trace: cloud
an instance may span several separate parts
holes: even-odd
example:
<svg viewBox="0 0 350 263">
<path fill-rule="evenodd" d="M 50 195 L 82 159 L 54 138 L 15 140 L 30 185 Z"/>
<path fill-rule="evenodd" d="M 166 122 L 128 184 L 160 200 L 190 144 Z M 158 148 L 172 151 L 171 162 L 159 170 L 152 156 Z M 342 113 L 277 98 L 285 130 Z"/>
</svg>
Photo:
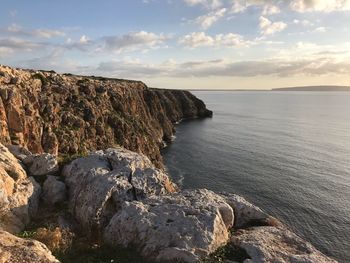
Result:
<svg viewBox="0 0 350 263">
<path fill-rule="evenodd" d="M 265 36 L 268 35 L 272 35 L 278 32 L 280 32 L 287 28 L 287 24 L 283 22 L 273 22 L 269 20 L 269 19 L 263 16 L 261 16 L 259 20 L 259 25 L 261 30 L 261 34 Z"/>
<path fill-rule="evenodd" d="M 131 61 L 111 61 L 101 63 L 96 70 L 101 74 L 112 76 L 126 76 L 132 78 L 144 78 L 163 77 L 184 78 L 195 77 L 199 78 L 218 77 L 246 77 L 269 76 L 285 77 L 298 76 L 319 76 L 332 74 L 339 75 L 345 75 L 350 73 L 350 58 L 340 60 L 333 57 L 324 56 L 290 60 L 280 59 L 257 60 L 245 61 L 231 61 L 223 59 L 195 61 L 189 61 L 181 63 L 177 63 L 174 61 L 158 64 L 148 64 L 137 60 Z"/>
<path fill-rule="evenodd" d="M 7 48 L 15 50 L 20 50 L 31 51 L 37 49 L 41 49 L 46 48 L 49 44 L 44 42 L 40 43 L 41 42 L 35 42 L 18 38 L 4 38 L 0 39 L 0 48 Z"/>
<path fill-rule="evenodd" d="M 59 30 L 45 29 L 46 28 L 31 30 L 27 30 L 23 29 L 20 25 L 14 24 L 12 24 L 6 28 L 6 31 L 14 35 L 35 37 L 42 38 L 62 37 L 65 36 L 65 32 Z"/>
<path fill-rule="evenodd" d="M 218 34 L 214 36 L 209 36 L 208 34 L 207 36 L 205 32 L 193 32 L 193 33 L 186 35 L 183 37 L 179 39 L 179 43 L 185 46 L 190 48 L 203 47 L 228 47 L 247 46 L 251 43 L 250 42 L 245 40 L 244 39 L 241 35 L 231 33 L 225 34 Z"/>
<path fill-rule="evenodd" d="M 190 6 L 200 5 L 203 6 L 208 9 L 215 9 L 220 7 L 221 5 L 222 7 L 222 2 L 219 0 L 184 0 L 185 3 Z"/>
<path fill-rule="evenodd" d="M 171 37 L 163 34 L 157 34 L 149 32 L 143 31 L 139 32 L 133 32 L 120 36 L 108 36 L 103 38 L 104 44 L 104 49 L 107 50 L 113 51 L 118 53 L 126 51 L 143 50 L 154 48 L 162 44 Z"/>
<path fill-rule="evenodd" d="M 350 10 L 350 1 L 348 0 L 292 0 L 290 3 L 290 8 L 295 11 L 300 12 L 308 12 L 317 11 L 324 12 L 339 11 Z"/>
<path fill-rule="evenodd" d="M 222 8 L 222 9 L 217 10 L 209 13 L 205 15 L 197 17 L 194 22 L 200 25 L 202 29 L 207 29 L 212 26 L 212 25 L 223 17 L 224 17 L 225 14 L 227 10 L 226 8 Z"/>
</svg>

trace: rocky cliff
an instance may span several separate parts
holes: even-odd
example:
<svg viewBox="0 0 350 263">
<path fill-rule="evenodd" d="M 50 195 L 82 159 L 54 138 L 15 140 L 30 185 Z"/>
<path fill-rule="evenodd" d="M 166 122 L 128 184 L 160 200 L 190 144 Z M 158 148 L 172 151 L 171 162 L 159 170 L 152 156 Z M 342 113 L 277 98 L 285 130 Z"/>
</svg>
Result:
<svg viewBox="0 0 350 263">
<path fill-rule="evenodd" d="M 212 115 L 211 111 L 207 110 L 203 102 L 187 91 L 154 89 L 148 88 L 143 82 L 125 80 L 77 76 L 69 74 L 58 74 L 50 72 L 16 69 L 0 65 L 0 142 L 4 144 L 12 144 L 24 146 L 34 153 L 48 152 L 54 154 L 81 154 L 91 150 L 105 149 L 112 146 L 119 145 L 131 150 L 147 155 L 157 167 L 162 167 L 162 161 L 160 150 L 164 143 L 170 141 L 174 133 L 174 124 L 184 118 L 208 117 Z"/>
</svg>

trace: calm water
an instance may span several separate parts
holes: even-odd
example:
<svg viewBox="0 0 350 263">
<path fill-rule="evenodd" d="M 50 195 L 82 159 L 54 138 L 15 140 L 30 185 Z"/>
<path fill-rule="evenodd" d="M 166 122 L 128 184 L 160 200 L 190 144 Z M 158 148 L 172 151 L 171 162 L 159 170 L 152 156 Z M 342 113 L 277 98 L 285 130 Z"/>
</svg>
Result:
<svg viewBox="0 0 350 263">
<path fill-rule="evenodd" d="M 205 102 L 214 113 L 213 119 L 186 121 L 177 126 L 177 140 L 164 151 L 165 162 L 172 177 L 185 188 L 207 188 L 217 191 L 235 192 L 242 195 L 252 202 L 283 221 L 301 236 L 312 243 L 323 252 L 343 262 L 350 262 L 350 93 L 342 92 L 206 92 L 193 92 Z"/>
</svg>

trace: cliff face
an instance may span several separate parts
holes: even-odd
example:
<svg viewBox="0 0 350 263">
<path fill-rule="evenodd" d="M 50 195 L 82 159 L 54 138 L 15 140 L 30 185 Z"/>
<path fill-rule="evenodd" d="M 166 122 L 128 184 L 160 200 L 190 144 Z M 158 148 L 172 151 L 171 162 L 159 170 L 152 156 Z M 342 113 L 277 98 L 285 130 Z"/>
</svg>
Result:
<svg viewBox="0 0 350 263">
<path fill-rule="evenodd" d="M 143 82 L 93 77 L 85 77 L 66 74 L 62 75 L 50 72 L 23 70 L 0 66 L 0 142 L 4 144 L 16 144 L 23 145 L 33 152 L 38 153 L 46 152 L 56 154 L 79 154 L 90 150 L 103 149 L 116 145 L 120 145 L 128 149 L 147 155 L 159 168 L 163 165 L 160 150 L 164 141 L 170 141 L 174 131 L 174 124 L 184 118 L 207 117 L 212 115 L 211 111 L 207 110 L 203 102 L 187 91 L 150 89 Z"/>
</svg>

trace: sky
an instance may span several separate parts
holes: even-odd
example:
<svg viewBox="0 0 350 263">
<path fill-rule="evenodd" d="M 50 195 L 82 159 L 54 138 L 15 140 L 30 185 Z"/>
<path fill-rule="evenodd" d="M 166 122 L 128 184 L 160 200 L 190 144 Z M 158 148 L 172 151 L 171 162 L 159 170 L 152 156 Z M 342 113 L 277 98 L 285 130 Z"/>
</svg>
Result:
<svg viewBox="0 0 350 263">
<path fill-rule="evenodd" d="M 61 73 L 70 73 L 142 80 L 150 87 L 184 89 L 268 89 L 282 87 L 312 85 L 350 85 L 350 0 L 165 0 L 61 0 L 57 1 L 41 0 L 0 0 L 0 64 L 24 68 L 52 70 Z"/>
</svg>

